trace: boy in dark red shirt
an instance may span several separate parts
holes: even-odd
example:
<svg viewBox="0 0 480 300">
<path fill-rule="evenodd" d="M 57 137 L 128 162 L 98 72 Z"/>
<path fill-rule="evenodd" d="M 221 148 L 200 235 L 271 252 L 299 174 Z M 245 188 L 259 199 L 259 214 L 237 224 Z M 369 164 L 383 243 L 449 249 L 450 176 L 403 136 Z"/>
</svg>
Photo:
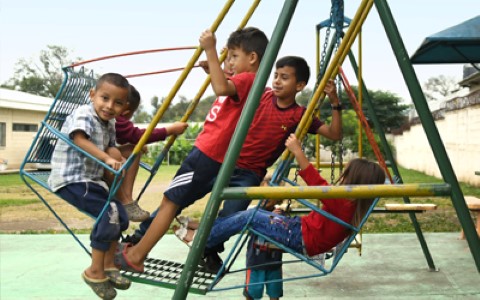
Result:
<svg viewBox="0 0 480 300">
<path fill-rule="evenodd" d="M 126 109 L 123 113 L 115 118 L 116 144 L 121 153 L 124 158 L 128 158 L 146 130 L 135 126 L 131 119 L 138 108 L 140 104 L 141 100 L 140 94 L 134 86 L 130 84 L 129 96 Z M 125 177 L 119 190 L 116 195 L 118 199 L 124 206 L 130 221 L 141 222 L 149 218 L 150 213 L 140 208 L 137 201 L 133 201 L 133 189 L 134 183 L 139 167 L 141 155 L 137 155 L 134 161 L 127 171 Z M 170 135 L 181 135 L 189 125 L 184 122 L 175 122 L 163 128 L 154 128 L 146 143 L 151 143 L 163 140 Z M 147 148 L 145 146 L 144 154 Z"/>
</svg>

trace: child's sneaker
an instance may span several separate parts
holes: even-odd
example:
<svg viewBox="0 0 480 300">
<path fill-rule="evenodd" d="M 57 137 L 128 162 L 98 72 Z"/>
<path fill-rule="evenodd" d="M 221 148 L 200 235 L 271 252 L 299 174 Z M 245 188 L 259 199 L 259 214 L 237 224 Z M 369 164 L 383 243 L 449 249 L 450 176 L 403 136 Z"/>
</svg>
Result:
<svg viewBox="0 0 480 300">
<path fill-rule="evenodd" d="M 123 205 L 127 213 L 128 217 L 129 220 L 135 222 L 141 222 L 149 218 L 151 214 L 147 211 L 146 211 L 139 207 L 138 202 L 134 201 L 134 202 L 127 204 Z"/>
</svg>

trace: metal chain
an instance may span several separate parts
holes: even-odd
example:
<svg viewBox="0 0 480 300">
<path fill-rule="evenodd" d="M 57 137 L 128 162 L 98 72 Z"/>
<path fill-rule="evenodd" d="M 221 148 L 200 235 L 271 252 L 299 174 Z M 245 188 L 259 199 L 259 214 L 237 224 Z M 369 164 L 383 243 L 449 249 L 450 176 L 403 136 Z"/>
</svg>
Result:
<svg viewBox="0 0 480 300">
<path fill-rule="evenodd" d="M 331 185 L 333 185 L 335 180 L 335 161 L 336 145 L 334 144 L 332 144 L 331 149 L 331 181 Z"/>
<path fill-rule="evenodd" d="M 323 76 L 323 74 L 320 74 L 320 72 L 324 69 L 327 50 L 330 37 L 331 30 L 331 26 L 328 26 L 326 30 L 326 33 L 323 45 L 323 50 L 321 54 L 320 64 L 319 68 L 320 66 L 319 74 L 321 78 Z M 333 14 L 333 5 L 332 5 L 330 13 L 330 20 L 332 20 Z"/>
</svg>

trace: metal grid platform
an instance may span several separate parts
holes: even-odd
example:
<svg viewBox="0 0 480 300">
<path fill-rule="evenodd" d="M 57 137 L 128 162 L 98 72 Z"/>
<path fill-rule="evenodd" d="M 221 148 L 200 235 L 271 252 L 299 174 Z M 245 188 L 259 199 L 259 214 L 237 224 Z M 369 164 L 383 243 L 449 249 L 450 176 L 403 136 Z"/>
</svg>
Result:
<svg viewBox="0 0 480 300">
<path fill-rule="evenodd" d="M 144 264 L 144 273 L 135 273 L 122 271 L 122 274 L 126 277 L 135 282 L 159 286 L 169 288 L 174 290 L 185 264 L 159 259 L 147 258 Z M 205 271 L 203 268 L 199 267 L 196 272 L 191 286 L 189 292 L 191 293 L 205 295 L 208 291 L 215 278 L 216 274 Z"/>
</svg>

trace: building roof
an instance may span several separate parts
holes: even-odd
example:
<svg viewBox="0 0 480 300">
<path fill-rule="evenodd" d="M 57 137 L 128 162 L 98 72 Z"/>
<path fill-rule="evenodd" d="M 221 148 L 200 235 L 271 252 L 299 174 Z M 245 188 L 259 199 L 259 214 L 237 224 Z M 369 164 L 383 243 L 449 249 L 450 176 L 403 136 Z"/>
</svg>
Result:
<svg viewBox="0 0 480 300">
<path fill-rule="evenodd" d="M 0 88 L 0 108 L 4 108 L 35 111 L 47 112 L 49 109 L 54 99 L 31 94 L 24 92 L 6 89 Z"/>
</svg>

